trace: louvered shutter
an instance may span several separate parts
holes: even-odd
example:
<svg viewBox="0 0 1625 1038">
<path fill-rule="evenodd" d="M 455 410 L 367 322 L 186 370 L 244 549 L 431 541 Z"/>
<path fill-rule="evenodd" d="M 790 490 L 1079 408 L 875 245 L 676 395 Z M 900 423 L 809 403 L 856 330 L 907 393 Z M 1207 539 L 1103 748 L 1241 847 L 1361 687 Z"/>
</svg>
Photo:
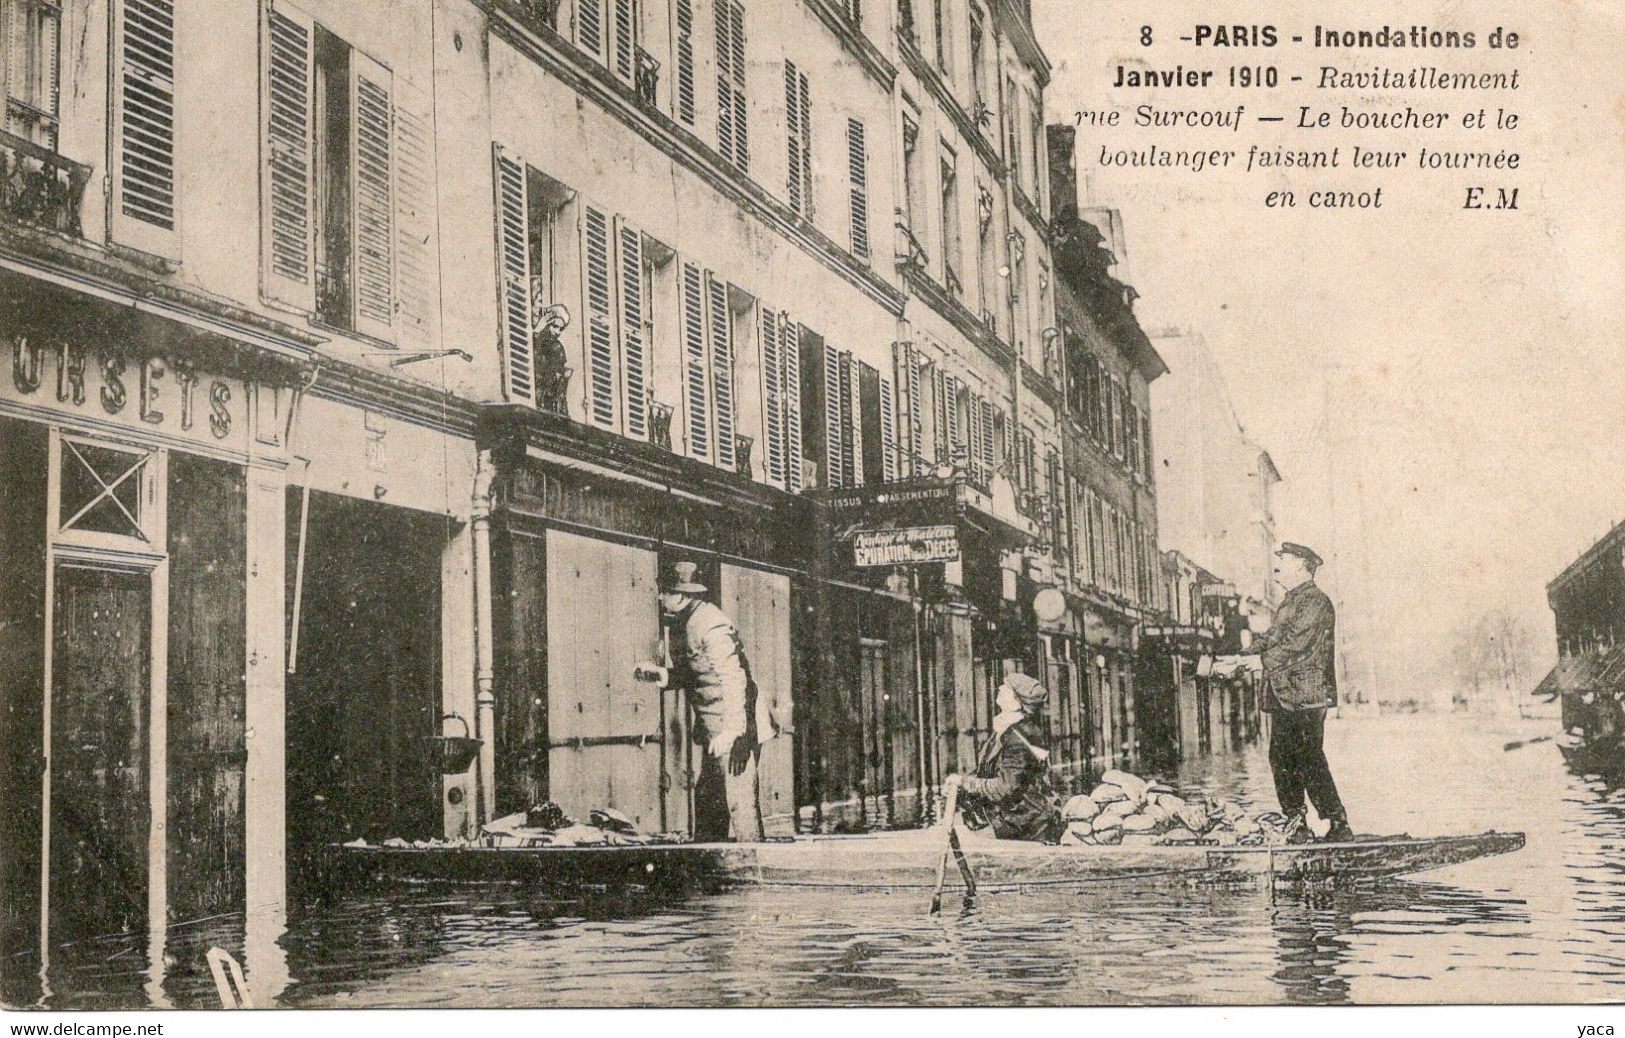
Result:
<svg viewBox="0 0 1625 1038">
<path fill-rule="evenodd" d="M 261 262 L 262 291 L 267 299 L 308 311 L 314 310 L 314 164 L 312 155 L 314 78 L 314 25 L 301 10 L 278 3 L 267 10 L 264 42 L 265 68 L 261 100 L 261 195 L 262 199 Z"/>
<path fill-rule="evenodd" d="M 427 99 L 419 92 L 401 83 L 395 84 L 395 122 L 396 312 L 397 344 L 426 347 L 437 342 L 439 268 L 436 226 L 437 214 L 433 145 Z"/>
<path fill-rule="evenodd" d="M 585 293 L 584 310 L 586 314 L 585 349 L 587 421 L 602 428 L 618 430 L 616 377 L 614 361 L 615 344 L 612 283 L 610 220 L 601 209 L 589 204 L 583 208 L 582 235 L 583 288 Z"/>
<path fill-rule="evenodd" d="M 799 128 L 801 139 L 800 153 L 801 171 L 802 214 L 809 220 L 814 217 L 815 199 L 812 175 L 812 127 L 814 115 L 810 100 L 809 80 L 804 72 L 797 72 L 798 108 L 800 117 Z"/>
<path fill-rule="evenodd" d="M 122 0 L 115 26 L 118 57 L 116 72 L 116 115 L 114 127 L 110 232 L 115 240 L 142 250 L 172 258 L 179 255 L 173 232 L 177 221 L 174 156 L 176 115 L 174 88 L 174 12 L 171 0 Z"/>
<path fill-rule="evenodd" d="M 981 460 L 985 474 L 985 478 L 991 482 L 993 471 L 996 467 L 994 433 L 996 426 L 996 410 L 989 400 L 983 398 L 978 402 L 982 413 L 982 421 L 984 433 L 981 448 Z"/>
<path fill-rule="evenodd" d="M 636 69 L 637 27 L 636 0 L 612 0 L 614 15 L 614 47 L 613 70 L 617 76 L 630 85 L 634 81 Z"/>
<path fill-rule="evenodd" d="M 823 485 L 827 488 L 842 487 L 843 459 L 842 383 L 842 366 L 840 356 L 833 346 L 825 344 L 823 369 L 825 413 L 824 417 L 825 449 L 824 465 L 826 477 Z"/>
<path fill-rule="evenodd" d="M 685 262 L 682 267 L 681 292 L 686 394 L 685 399 L 687 438 L 687 453 L 692 457 L 708 461 L 712 458 L 705 342 L 704 301 L 704 285 L 702 273 L 694 264 Z"/>
<path fill-rule="evenodd" d="M 898 448 L 895 419 L 896 414 L 891 380 L 881 374 L 879 381 L 879 390 L 880 428 L 882 443 L 882 477 L 884 482 L 889 483 L 898 480 Z"/>
<path fill-rule="evenodd" d="M 718 104 L 718 150 L 726 162 L 736 162 L 734 126 L 733 79 L 731 70 L 732 52 L 732 24 L 727 0 L 718 0 L 715 7 L 716 21 L 715 43 Z"/>
<path fill-rule="evenodd" d="M 355 330 L 392 342 L 395 276 L 392 165 L 392 85 L 388 69 L 353 49 L 350 56 L 352 117 L 351 152 Z"/>
<path fill-rule="evenodd" d="M 963 462 L 968 456 L 965 449 L 963 428 L 960 421 L 959 404 L 964 385 L 957 376 L 949 374 L 944 377 L 944 405 L 945 429 L 948 448 L 948 459 L 957 464 Z"/>
<path fill-rule="evenodd" d="M 786 472 L 782 356 L 780 345 L 779 316 L 765 305 L 759 311 L 762 377 L 764 468 L 767 482 L 776 487 L 784 488 Z"/>
<path fill-rule="evenodd" d="M 893 347 L 893 369 L 897 387 L 896 402 L 896 423 L 899 439 L 898 478 L 908 478 L 915 474 L 916 435 L 918 423 L 917 411 L 919 390 L 918 385 L 918 374 L 914 351 L 910 343 L 898 340 Z"/>
<path fill-rule="evenodd" d="M 733 105 L 733 130 L 735 146 L 735 163 L 741 171 L 747 171 L 749 166 L 748 129 L 748 120 L 745 84 L 746 79 L 744 9 L 738 0 L 731 0 L 727 5 L 730 21 L 730 62 L 733 79 L 732 99 Z"/>
<path fill-rule="evenodd" d="M 861 385 L 859 363 L 848 351 L 841 354 L 841 415 L 844 440 L 842 455 L 842 481 L 844 486 L 857 486 L 863 484 L 862 460 L 863 442 L 860 399 L 859 394 Z"/>
<path fill-rule="evenodd" d="M 849 118 L 847 128 L 848 157 L 849 161 L 849 195 L 851 250 L 855 256 L 866 260 L 870 254 L 868 219 L 867 168 L 866 136 L 864 124 L 855 118 Z"/>
<path fill-rule="evenodd" d="M 802 182 L 801 175 L 802 166 L 801 101 L 796 67 L 792 61 L 786 60 L 784 64 L 784 76 L 786 100 L 787 178 L 787 196 L 790 208 L 800 214 L 803 208 Z"/>
<path fill-rule="evenodd" d="M 937 465 L 950 460 L 951 447 L 948 436 L 948 374 L 940 367 L 934 371 L 933 386 L 933 408 L 934 458 Z"/>
<path fill-rule="evenodd" d="M 799 326 L 785 315 L 779 342 L 784 374 L 782 380 L 785 418 L 786 490 L 798 494 L 803 486 L 802 431 Z"/>
<path fill-rule="evenodd" d="M 523 163 L 507 155 L 499 147 L 494 149 L 496 192 L 496 235 L 500 274 L 499 286 L 504 356 L 504 379 L 506 398 L 512 402 L 535 404 L 534 360 L 532 338 L 529 263 L 529 235 L 526 167 Z"/>
<path fill-rule="evenodd" d="M 576 17 L 575 23 L 577 47 L 589 54 L 602 59 L 603 53 L 603 0 L 575 0 Z"/>
<path fill-rule="evenodd" d="M 711 356 L 711 373 L 713 412 L 716 443 L 716 465 L 730 471 L 735 468 L 734 385 L 732 325 L 727 283 L 707 273 L 707 286 Z"/>
<path fill-rule="evenodd" d="M 60 91 L 58 62 L 61 10 L 49 3 L 6 0 L 0 6 L 0 104 L 10 100 L 19 103 L 0 113 L 0 127 L 56 151 Z M 49 120 L 42 120 L 37 113 L 43 113 Z"/>
<path fill-rule="evenodd" d="M 676 48 L 676 71 L 674 96 L 679 120 L 691 127 L 695 122 L 695 65 L 693 40 L 694 18 L 694 0 L 676 0 L 677 43 Z"/>
<path fill-rule="evenodd" d="M 622 399 L 624 404 L 625 434 L 635 439 L 646 439 L 648 435 L 647 413 L 648 393 L 647 374 L 648 364 L 645 328 L 646 307 L 643 271 L 642 237 L 639 231 L 626 225 L 622 218 L 616 217 L 619 280 Z"/>
</svg>

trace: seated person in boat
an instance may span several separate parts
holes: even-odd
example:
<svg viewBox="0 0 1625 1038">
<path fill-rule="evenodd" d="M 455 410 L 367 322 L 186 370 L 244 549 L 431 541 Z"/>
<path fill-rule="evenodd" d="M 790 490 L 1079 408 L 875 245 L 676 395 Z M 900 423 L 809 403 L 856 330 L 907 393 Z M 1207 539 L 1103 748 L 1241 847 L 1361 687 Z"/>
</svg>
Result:
<svg viewBox="0 0 1625 1038">
<path fill-rule="evenodd" d="M 1063 826 L 1042 733 L 1041 717 L 1047 705 L 1048 690 L 1031 676 L 1011 673 L 998 689 L 995 702 L 999 712 L 993 722 L 993 737 L 980 753 L 974 775 L 949 775 L 944 785 L 957 785 L 960 791 L 959 805 L 965 810 L 967 825 L 984 818 L 999 839 L 1056 842 Z"/>
</svg>

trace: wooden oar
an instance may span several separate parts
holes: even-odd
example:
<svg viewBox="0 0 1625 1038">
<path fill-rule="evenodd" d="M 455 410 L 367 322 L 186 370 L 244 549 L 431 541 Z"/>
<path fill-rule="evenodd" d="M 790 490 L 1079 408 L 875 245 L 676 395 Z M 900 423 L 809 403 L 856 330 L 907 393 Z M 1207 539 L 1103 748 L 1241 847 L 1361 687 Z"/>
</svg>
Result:
<svg viewBox="0 0 1625 1038">
<path fill-rule="evenodd" d="M 943 888 L 945 881 L 947 864 L 950 854 L 954 856 L 965 885 L 964 906 L 968 908 L 973 905 L 976 891 L 975 879 L 958 840 L 955 825 L 959 787 L 956 781 L 948 786 L 943 818 L 946 830 L 945 843 L 939 865 L 936 885 L 930 905 L 930 914 L 940 914 Z"/>
</svg>

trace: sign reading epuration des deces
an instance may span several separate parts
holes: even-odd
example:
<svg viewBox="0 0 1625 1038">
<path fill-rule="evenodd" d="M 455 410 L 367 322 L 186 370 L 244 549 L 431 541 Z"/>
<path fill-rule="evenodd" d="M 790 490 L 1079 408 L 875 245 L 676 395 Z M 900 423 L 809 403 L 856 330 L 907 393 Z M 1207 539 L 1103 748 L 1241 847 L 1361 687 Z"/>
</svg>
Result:
<svg viewBox="0 0 1625 1038">
<path fill-rule="evenodd" d="M 956 529 L 952 524 L 894 529 L 857 531 L 853 539 L 855 565 L 859 567 L 873 567 L 956 561 L 959 557 Z"/>
</svg>

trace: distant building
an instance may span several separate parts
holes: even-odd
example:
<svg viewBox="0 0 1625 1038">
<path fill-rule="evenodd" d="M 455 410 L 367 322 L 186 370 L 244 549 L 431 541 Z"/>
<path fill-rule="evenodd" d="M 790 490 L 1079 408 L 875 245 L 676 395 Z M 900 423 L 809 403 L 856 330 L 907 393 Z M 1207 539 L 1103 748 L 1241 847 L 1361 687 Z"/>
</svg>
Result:
<svg viewBox="0 0 1625 1038">
<path fill-rule="evenodd" d="M 1248 438 L 1236 415 L 1224 378 L 1201 337 L 1187 332 L 1162 332 L 1155 336 L 1156 348 L 1168 363 L 1169 374 L 1160 380 L 1151 395 L 1152 423 L 1157 430 L 1154 458 L 1161 503 L 1161 544 L 1205 561 L 1237 587 L 1243 612 L 1256 630 L 1265 627 L 1282 594 L 1273 581 L 1272 553 L 1277 540 L 1273 501 L 1281 476 L 1268 452 Z"/>
</svg>

